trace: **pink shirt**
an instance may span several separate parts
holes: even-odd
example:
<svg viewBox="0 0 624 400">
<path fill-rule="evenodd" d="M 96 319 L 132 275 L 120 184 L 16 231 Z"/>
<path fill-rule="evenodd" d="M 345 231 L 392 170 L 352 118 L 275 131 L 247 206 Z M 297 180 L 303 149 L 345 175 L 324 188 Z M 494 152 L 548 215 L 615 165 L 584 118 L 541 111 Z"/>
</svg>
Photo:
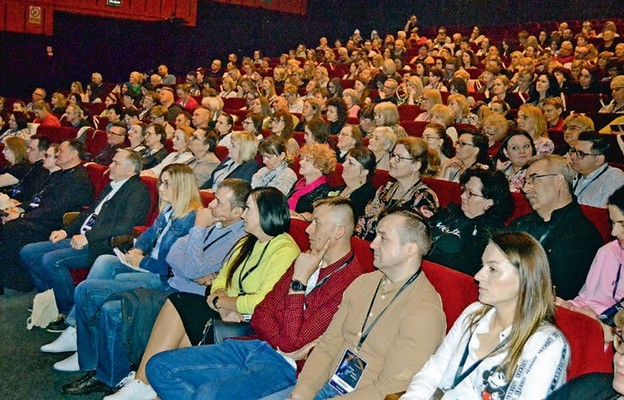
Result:
<svg viewBox="0 0 624 400">
<path fill-rule="evenodd" d="M 584 285 L 577 296 L 574 300 L 569 301 L 573 306 L 578 307 L 587 306 L 598 314 L 606 310 L 624 297 L 624 251 L 617 239 L 606 244 L 599 249 L 593 261 L 589 271 Z M 620 276 L 618 281 L 618 270 L 620 270 Z"/>
<path fill-rule="evenodd" d="M 293 192 L 288 199 L 288 205 L 291 210 L 295 210 L 298 202 L 301 197 L 311 192 L 318 187 L 323 184 L 327 182 L 327 177 L 323 175 L 309 184 L 306 184 L 305 178 L 301 178 L 298 182 L 296 182 L 293 188 Z"/>
</svg>

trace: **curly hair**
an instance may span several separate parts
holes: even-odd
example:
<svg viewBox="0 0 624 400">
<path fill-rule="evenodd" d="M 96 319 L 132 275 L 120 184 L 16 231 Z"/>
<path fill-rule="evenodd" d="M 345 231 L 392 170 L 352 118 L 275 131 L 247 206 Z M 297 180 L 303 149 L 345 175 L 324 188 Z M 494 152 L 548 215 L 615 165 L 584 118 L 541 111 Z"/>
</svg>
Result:
<svg viewBox="0 0 624 400">
<path fill-rule="evenodd" d="M 493 205 L 484 213 L 490 215 L 504 221 L 511 216 L 514 210 L 514 205 L 513 198 L 509 189 L 509 182 L 502 172 L 492 168 L 483 168 L 479 166 L 474 166 L 465 171 L 461 176 L 459 182 L 463 186 L 473 177 L 480 180 L 482 187 L 482 193 L 483 197 L 493 201 Z"/>
<path fill-rule="evenodd" d="M 335 152 L 326 144 L 315 143 L 311 143 L 305 145 L 299 152 L 300 158 L 307 158 L 315 168 L 319 170 L 322 174 L 326 175 L 334 171 L 337 163 Z"/>
</svg>

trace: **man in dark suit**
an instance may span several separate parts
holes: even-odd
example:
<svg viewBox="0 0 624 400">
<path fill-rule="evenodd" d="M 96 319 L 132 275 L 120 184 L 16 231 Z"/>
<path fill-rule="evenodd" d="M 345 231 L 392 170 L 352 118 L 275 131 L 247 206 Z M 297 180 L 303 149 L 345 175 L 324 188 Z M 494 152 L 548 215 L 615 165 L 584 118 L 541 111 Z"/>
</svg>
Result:
<svg viewBox="0 0 624 400">
<path fill-rule="evenodd" d="M 52 331 L 64 329 L 65 317 L 73 307 L 74 287 L 69 270 L 75 268 L 90 267 L 99 255 L 114 253 L 110 241 L 116 236 L 129 234 L 134 226 L 144 224 L 150 207 L 150 195 L 148 189 L 141 181 L 139 174 L 142 167 L 141 155 L 131 150 L 121 149 L 116 152 L 108 172 L 112 181 L 102 192 L 92 205 L 64 229 L 52 231 L 48 241 L 27 245 L 20 252 L 20 256 L 30 275 L 37 290 L 41 292 L 53 288 L 60 315 L 59 319 L 51 324 Z"/>
<path fill-rule="evenodd" d="M 29 279 L 27 272 L 20 262 L 18 251 L 26 244 L 41 241 L 48 239 L 52 231 L 61 228 L 64 214 L 71 211 L 78 211 L 92 202 L 94 189 L 87 170 L 81 163 L 84 152 L 84 144 L 76 140 L 62 142 L 58 149 L 56 164 L 62 169 L 51 174 L 46 185 L 30 199 L 24 202 L 21 209 L 16 208 L 6 211 L 7 215 L 2 217 L 3 226 L 0 225 L 0 287 L 4 286 L 23 291 L 31 291 L 33 286 Z"/>
</svg>

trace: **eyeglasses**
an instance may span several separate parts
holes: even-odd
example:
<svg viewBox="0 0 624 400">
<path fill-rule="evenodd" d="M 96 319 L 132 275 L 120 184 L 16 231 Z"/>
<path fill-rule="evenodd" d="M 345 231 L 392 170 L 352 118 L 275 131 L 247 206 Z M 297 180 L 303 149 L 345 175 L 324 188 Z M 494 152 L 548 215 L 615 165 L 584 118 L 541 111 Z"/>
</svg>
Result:
<svg viewBox="0 0 624 400">
<path fill-rule="evenodd" d="M 397 163 L 401 161 L 401 160 L 405 160 L 414 161 L 414 159 L 410 157 L 404 157 L 394 153 L 390 155 L 390 159 Z"/>
<path fill-rule="evenodd" d="M 474 144 L 461 141 L 457 141 L 456 146 L 459 147 L 463 147 L 467 146 L 476 147 Z"/>
<path fill-rule="evenodd" d="M 560 175 L 558 174 L 550 173 L 552 174 L 537 174 L 531 175 L 526 177 L 524 183 L 526 185 L 534 185 L 535 181 L 536 180 L 544 177 L 555 176 Z"/>
<path fill-rule="evenodd" d="M 466 195 L 466 199 L 471 199 L 472 197 L 476 197 L 485 198 L 485 196 L 475 193 L 470 190 L 464 186 L 462 186 L 461 189 L 462 195 L 464 194 Z"/>
<path fill-rule="evenodd" d="M 614 333 L 613 343 L 614 349 L 618 354 L 623 355 L 624 355 L 624 345 L 623 347 L 624 341 L 624 337 L 622 336 L 622 332 L 618 330 L 616 330 L 612 333 Z"/>
<path fill-rule="evenodd" d="M 576 148 L 571 148 L 570 150 L 570 154 L 574 154 L 577 158 L 582 159 L 583 159 L 587 156 L 597 156 L 602 154 L 600 153 L 586 153 L 580 150 L 574 149 Z"/>
</svg>

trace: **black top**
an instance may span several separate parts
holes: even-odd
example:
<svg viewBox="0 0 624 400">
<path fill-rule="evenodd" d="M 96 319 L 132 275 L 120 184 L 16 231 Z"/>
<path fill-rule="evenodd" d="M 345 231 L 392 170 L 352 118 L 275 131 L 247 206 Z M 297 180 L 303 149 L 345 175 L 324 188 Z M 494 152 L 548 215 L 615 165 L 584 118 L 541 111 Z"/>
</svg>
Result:
<svg viewBox="0 0 624 400">
<path fill-rule="evenodd" d="M 41 190 L 49 175 L 49 171 L 43 167 L 43 161 L 38 161 L 31 165 L 30 164 L 28 170 L 18 183 L 10 187 L 2 188 L 2 192 L 21 202 L 31 198 L 34 194 Z"/>
<path fill-rule="evenodd" d="M 541 243 L 545 250 L 550 264 L 552 282 L 556 287 L 556 295 L 565 300 L 573 299 L 578 293 L 584 283 L 592 261 L 598 249 L 603 244 L 601 236 L 594 225 L 583 213 L 577 202 L 573 201 L 564 207 L 554 211 L 549 222 L 545 222 L 536 212 L 523 216 L 512 222 L 509 228 L 514 231 L 523 231 L 529 233 Z"/>
<path fill-rule="evenodd" d="M 150 169 L 158 165 L 168 154 L 167 149 L 163 147 L 154 154 L 150 154 L 151 149 L 147 149 L 141 154 L 143 159 L 143 169 Z"/>
<path fill-rule="evenodd" d="M 574 378 L 555 391 L 546 400 L 614 400 L 618 399 L 621 395 L 614 391 L 612 387 L 612 383 L 614 378 L 612 374 L 602 373 L 590 373 Z"/>
<path fill-rule="evenodd" d="M 502 230 L 504 221 L 486 213 L 470 220 L 462 211 L 459 204 L 449 204 L 445 209 L 440 211 L 433 216 L 430 221 L 433 242 L 430 253 L 424 258 L 472 276 L 476 274 L 481 266 L 481 257 L 486 246 L 493 233 Z"/>
<path fill-rule="evenodd" d="M 375 196 L 376 189 L 374 187 L 371 182 L 367 182 L 357 189 L 347 197 L 352 201 L 353 205 L 354 216 L 356 221 L 364 214 L 364 210 L 369 201 Z M 338 190 L 338 194 L 344 190 L 346 185 L 334 190 Z"/>
</svg>

